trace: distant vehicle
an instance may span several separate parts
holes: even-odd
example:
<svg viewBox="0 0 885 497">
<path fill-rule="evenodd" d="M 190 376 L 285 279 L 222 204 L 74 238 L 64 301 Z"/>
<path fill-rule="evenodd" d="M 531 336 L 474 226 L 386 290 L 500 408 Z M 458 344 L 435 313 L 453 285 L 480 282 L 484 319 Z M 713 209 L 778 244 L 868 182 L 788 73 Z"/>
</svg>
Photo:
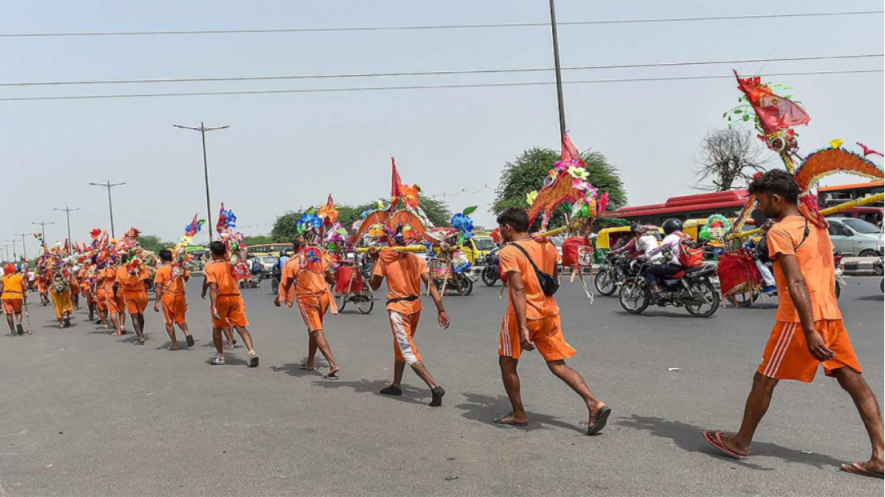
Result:
<svg viewBox="0 0 885 497">
<path fill-rule="evenodd" d="M 247 248 L 247 254 L 255 256 L 272 256 L 279 257 L 280 252 L 291 248 L 291 243 L 273 243 L 271 244 L 264 244 L 249 246 Z"/>
<path fill-rule="evenodd" d="M 273 269 L 279 262 L 281 258 L 274 256 L 260 256 L 256 257 L 261 265 L 264 273 L 269 274 Z"/>
<path fill-rule="evenodd" d="M 490 236 L 477 233 L 474 237 L 466 241 L 462 246 L 462 251 L 473 266 L 485 265 L 485 260 L 490 251 L 494 249 L 496 245 Z"/>
<path fill-rule="evenodd" d="M 882 244 L 882 237 L 880 229 L 872 224 L 857 218 L 841 217 L 831 217 L 826 219 L 830 223 L 829 233 L 836 251 L 848 255 L 857 255 L 861 257 L 874 257 L 880 255 L 880 248 Z"/>
</svg>

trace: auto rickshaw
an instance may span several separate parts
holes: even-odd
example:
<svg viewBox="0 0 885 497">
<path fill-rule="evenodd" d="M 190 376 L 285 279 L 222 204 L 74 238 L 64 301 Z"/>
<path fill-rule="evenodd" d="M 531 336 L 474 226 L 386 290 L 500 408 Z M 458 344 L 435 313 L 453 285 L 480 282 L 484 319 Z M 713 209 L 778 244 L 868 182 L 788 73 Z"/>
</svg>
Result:
<svg viewBox="0 0 885 497">
<path fill-rule="evenodd" d="M 631 238 L 630 226 L 607 228 L 600 231 L 597 235 L 595 243 L 594 259 L 596 263 L 600 263 L 604 261 L 605 255 L 624 237 Z M 658 227 L 648 225 L 648 232 L 657 238 L 659 243 L 663 238 L 664 234 L 662 229 Z"/>
</svg>

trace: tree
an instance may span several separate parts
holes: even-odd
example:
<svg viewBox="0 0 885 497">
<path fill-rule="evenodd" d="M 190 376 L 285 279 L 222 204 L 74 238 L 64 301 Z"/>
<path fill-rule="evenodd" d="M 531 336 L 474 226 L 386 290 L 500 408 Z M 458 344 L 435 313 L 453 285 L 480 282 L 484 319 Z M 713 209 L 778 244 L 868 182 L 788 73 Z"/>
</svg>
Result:
<svg viewBox="0 0 885 497">
<path fill-rule="evenodd" d="M 274 242 L 290 242 L 298 232 L 296 226 L 303 213 L 299 211 L 291 211 L 277 217 L 270 235 Z M 432 223 L 436 226 L 449 226 L 452 215 L 447 204 L 440 200 L 425 198 L 419 198 L 419 205 L 425 212 Z M 356 206 L 352 206 L 345 204 L 335 205 L 339 212 L 339 222 L 349 230 L 355 221 L 359 219 L 364 210 L 376 210 L 378 205 L 376 201 Z M 389 200 L 380 199 L 386 204 Z"/>
<path fill-rule="evenodd" d="M 701 144 L 701 156 L 696 165 L 694 172 L 697 181 L 695 188 L 708 191 L 727 191 L 739 187 L 746 187 L 755 172 L 766 170 L 764 165 L 767 160 L 767 152 L 757 144 L 756 138 L 749 132 L 736 129 L 723 129 L 709 132 Z M 706 184 L 709 180 L 713 185 Z"/>
<path fill-rule="evenodd" d="M 244 236 L 244 242 L 247 247 L 255 245 L 269 244 L 274 243 L 273 239 L 265 235 L 256 235 L 254 236 Z"/>
<path fill-rule="evenodd" d="M 158 254 L 163 249 L 174 246 L 174 243 L 168 242 L 163 242 L 159 237 L 151 235 L 140 235 L 138 238 L 138 244 L 144 249 Z"/>
<path fill-rule="evenodd" d="M 528 208 L 527 194 L 533 191 L 540 191 L 549 172 L 561 157 L 560 153 L 551 149 L 536 147 L 522 153 L 515 161 L 506 163 L 496 192 L 497 197 L 492 210 L 497 214 L 510 207 Z M 613 210 L 625 205 L 628 200 L 616 167 L 610 164 L 602 154 L 595 152 L 583 152 L 580 157 L 585 161 L 589 175 L 589 182 L 601 192 L 608 192 L 610 201 L 608 210 Z M 571 209 L 562 205 L 552 217 L 550 226 L 559 226 L 564 224 L 564 214 Z"/>
</svg>

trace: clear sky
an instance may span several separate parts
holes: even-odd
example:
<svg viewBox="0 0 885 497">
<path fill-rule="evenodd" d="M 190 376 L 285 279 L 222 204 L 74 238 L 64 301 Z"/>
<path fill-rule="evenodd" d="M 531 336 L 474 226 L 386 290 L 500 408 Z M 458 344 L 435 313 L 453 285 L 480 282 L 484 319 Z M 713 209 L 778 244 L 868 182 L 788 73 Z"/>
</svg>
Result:
<svg viewBox="0 0 885 497">
<path fill-rule="evenodd" d="M 46 234 L 50 242 L 64 238 L 64 215 L 53 207 L 81 207 L 71 215 L 76 239 L 86 239 L 91 228 L 108 226 L 106 191 L 86 184 L 108 180 L 129 183 L 114 190 L 117 234 L 132 226 L 170 240 L 177 239 L 195 212 L 205 213 L 199 133 L 174 129 L 172 123 L 232 126 L 208 135 L 213 211 L 222 200 L 237 213 L 245 234 L 268 233 L 277 214 L 322 202 L 330 191 L 339 202 L 357 203 L 388 195 L 390 156 L 396 156 L 404 182 L 418 182 L 429 195 L 496 186 L 503 164 L 531 146 L 559 147 L 556 98 L 553 86 L 498 88 L 0 103 L 0 160 L 5 203 L 0 223 L 0 241 L 34 230 L 33 221 L 53 221 Z M 552 67 L 550 32 L 544 28 L 516 29 L 98 38 L 0 38 L 0 82 L 183 77 L 207 77 Z M 450 0 L 446 2 L 367 0 L 206 0 L 133 2 L 48 0 L 39 2 L 7 2 L 0 17 L 0 33 L 86 31 L 221 29 L 543 22 L 550 19 L 546 0 Z M 698 145 L 708 130 L 724 126 L 721 116 L 739 97 L 734 80 L 717 80 L 570 85 L 565 88 L 569 132 L 578 146 L 601 152 L 620 168 L 632 204 L 646 204 L 689 192 Z M 883 16 L 870 16 L 562 27 L 560 32 L 563 66 L 883 53 Z M 793 88 L 813 119 L 803 132 L 799 143 L 806 152 L 825 146 L 834 137 L 883 149 L 883 74 L 779 77 Z M 881 1 L 809 1 L 786 3 L 678 1 L 589 2 L 585 0 L 558 0 L 559 21 L 870 10 L 882 9 Z M 551 73 L 377 79 L 68 87 L 0 88 L 0 98 L 16 96 L 303 88 L 553 80 Z M 565 80 L 607 78 L 729 74 L 732 65 L 565 72 Z M 883 68 L 883 58 L 735 65 L 743 73 Z M 478 224 L 493 224 L 488 209 L 495 193 L 490 189 L 450 198 L 453 211 L 479 204 Z"/>
</svg>

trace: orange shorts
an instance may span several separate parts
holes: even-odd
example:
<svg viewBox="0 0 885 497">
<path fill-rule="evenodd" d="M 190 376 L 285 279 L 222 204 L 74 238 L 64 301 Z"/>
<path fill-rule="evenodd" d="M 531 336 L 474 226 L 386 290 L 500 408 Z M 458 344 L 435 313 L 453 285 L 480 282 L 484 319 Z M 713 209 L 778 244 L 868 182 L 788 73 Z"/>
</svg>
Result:
<svg viewBox="0 0 885 497">
<path fill-rule="evenodd" d="M 139 292 L 127 292 L 125 295 L 125 303 L 129 314 L 144 314 L 148 303 L 148 297 L 146 291 L 141 291 Z"/>
<path fill-rule="evenodd" d="M 319 330 L 323 330 L 323 319 L 330 306 L 330 300 L 327 292 L 317 295 L 308 295 L 296 297 L 296 303 L 309 332 L 313 332 Z"/>
<path fill-rule="evenodd" d="M 2 302 L 3 311 L 7 314 L 22 314 L 23 299 L 4 299 Z"/>
<path fill-rule="evenodd" d="M 762 362 L 757 372 L 767 377 L 783 380 L 795 380 L 811 383 L 816 375 L 819 365 L 822 365 L 827 376 L 833 376 L 834 371 L 843 367 L 849 367 L 858 373 L 862 372 L 857 358 L 842 320 L 823 320 L 815 322 L 815 328 L 820 332 L 827 347 L 835 353 L 831 360 L 821 363 L 814 358 L 808 350 L 805 336 L 800 323 L 776 322 L 765 349 Z"/>
<path fill-rule="evenodd" d="M 562 332 L 560 315 L 556 315 L 537 320 L 527 320 L 527 327 L 530 333 L 530 339 L 546 362 L 562 360 L 572 357 L 577 351 L 566 342 Z M 498 355 L 519 360 L 522 351 L 519 328 L 515 315 L 505 314 L 500 334 Z"/>
<path fill-rule="evenodd" d="M 423 359 L 414 343 L 413 338 L 417 330 L 420 315 L 420 311 L 410 314 L 403 314 L 389 310 L 389 319 L 394 337 L 394 350 L 395 360 L 399 362 L 406 362 L 409 366 Z"/>
<path fill-rule="evenodd" d="M 216 310 L 221 319 L 212 318 L 213 327 L 221 329 L 232 326 L 247 327 L 248 325 L 245 310 L 245 305 L 241 296 L 234 295 L 228 296 L 218 296 L 216 304 Z"/>
<path fill-rule="evenodd" d="M 184 294 L 163 294 L 162 299 L 162 303 L 164 318 L 166 324 L 176 324 L 181 325 L 186 323 L 186 318 L 187 306 L 186 299 Z"/>
<path fill-rule="evenodd" d="M 97 307 L 99 311 L 106 311 L 108 308 L 107 304 L 106 293 L 104 289 L 98 288 L 96 291 L 95 302 Z"/>
<path fill-rule="evenodd" d="M 118 293 L 118 296 L 115 300 L 112 290 L 105 290 L 106 299 L 105 297 L 106 308 L 109 313 L 120 313 L 122 309 L 125 309 L 125 302 L 121 303 L 122 297 L 122 293 Z"/>
</svg>

